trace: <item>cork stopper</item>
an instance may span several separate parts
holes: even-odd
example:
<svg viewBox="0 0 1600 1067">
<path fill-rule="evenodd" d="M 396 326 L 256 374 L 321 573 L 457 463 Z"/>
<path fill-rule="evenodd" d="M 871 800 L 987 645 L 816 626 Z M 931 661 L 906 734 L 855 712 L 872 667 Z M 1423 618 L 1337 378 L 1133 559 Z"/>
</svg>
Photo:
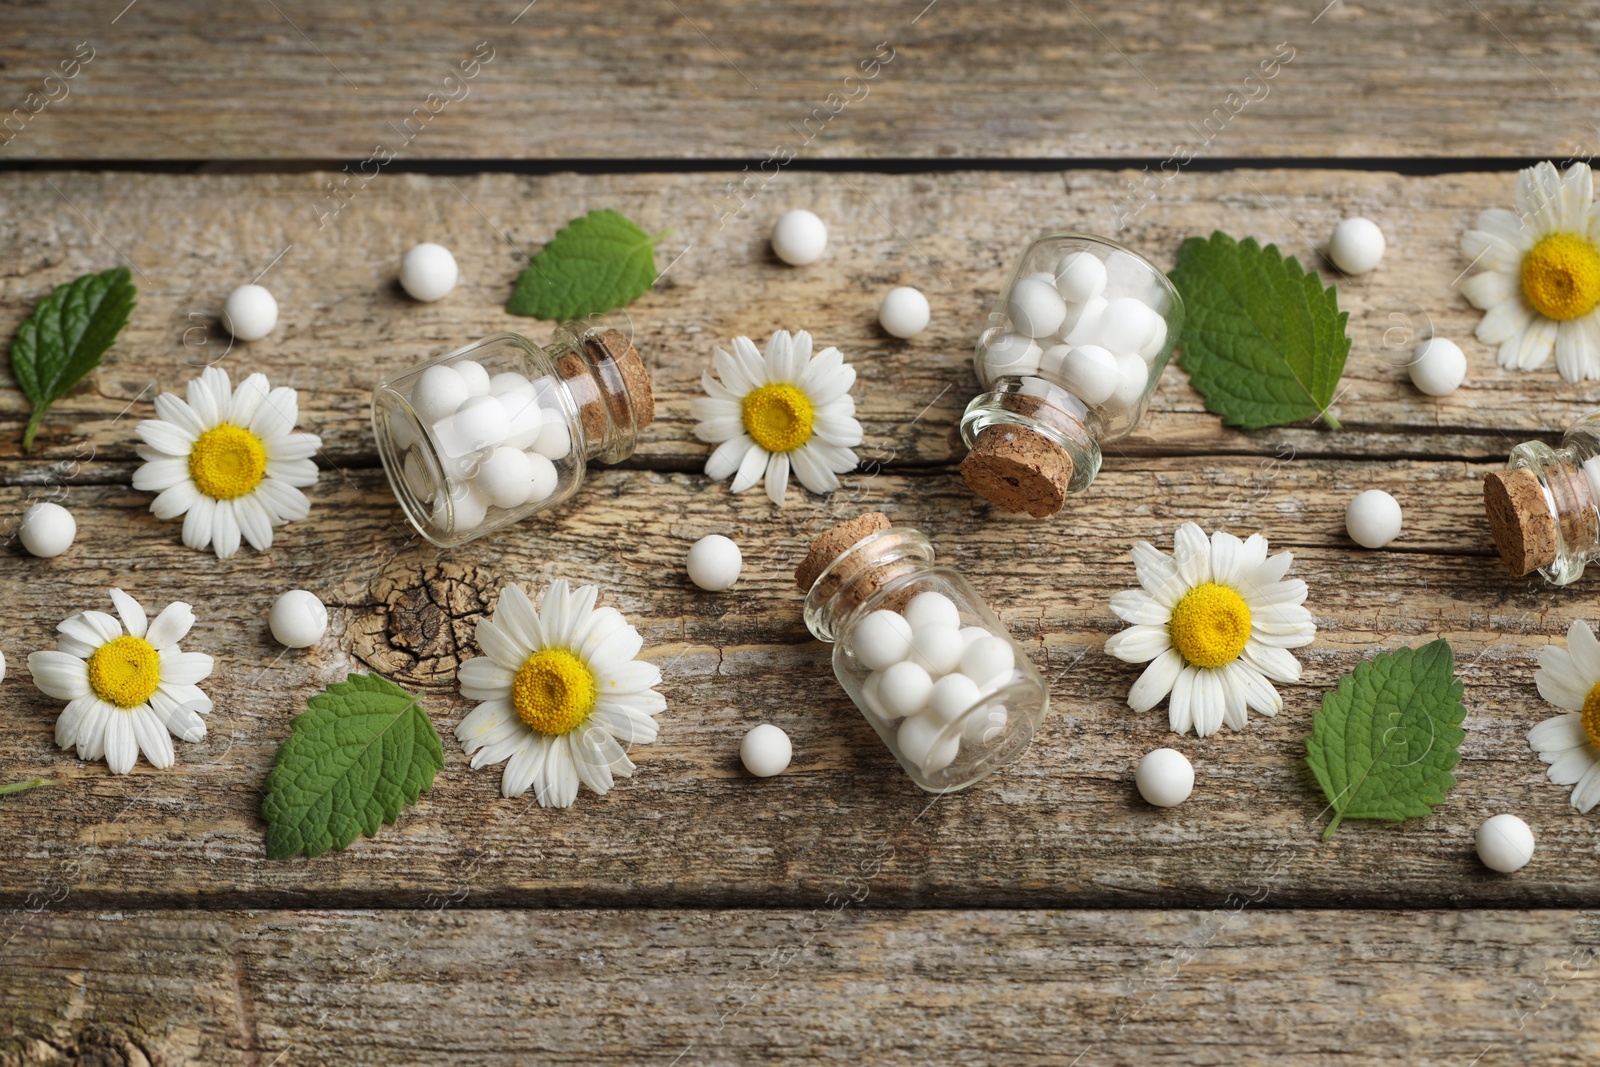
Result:
<svg viewBox="0 0 1600 1067">
<path fill-rule="evenodd" d="M 795 573 L 796 583 L 801 592 L 809 592 L 822 574 L 844 553 L 858 542 L 872 534 L 890 529 L 891 521 L 881 512 L 868 512 L 833 527 L 816 537 L 811 543 L 808 553 L 798 566 Z M 831 581 L 843 581 L 854 575 L 830 574 Z"/>
<path fill-rule="evenodd" d="M 1578 546 L 1595 545 L 1600 523 L 1585 476 L 1579 471 L 1554 469 L 1547 472 L 1548 492 L 1533 472 L 1523 467 L 1487 474 L 1484 484 L 1485 508 L 1498 551 L 1511 574 L 1520 577 L 1557 562 L 1564 544 Z"/>
<path fill-rule="evenodd" d="M 602 441 L 610 423 L 615 422 L 625 425 L 631 419 L 635 429 L 644 429 L 654 422 L 653 392 L 648 372 L 636 350 L 626 336 L 616 329 L 607 329 L 596 335 L 584 337 L 583 344 L 591 358 L 598 363 L 613 364 L 613 374 L 602 373 L 602 380 L 621 378 L 622 391 L 601 390 L 596 384 L 588 362 L 576 353 L 570 352 L 557 359 L 557 369 L 579 403 L 579 415 L 585 439 L 591 441 Z"/>
<path fill-rule="evenodd" d="M 1008 512 L 1024 512 L 1038 519 L 1054 515 L 1064 506 L 1073 471 L 1073 460 L 1064 448 L 1042 435 L 1022 426 L 995 424 L 980 431 L 960 467 L 964 479 L 972 490 Z"/>
</svg>

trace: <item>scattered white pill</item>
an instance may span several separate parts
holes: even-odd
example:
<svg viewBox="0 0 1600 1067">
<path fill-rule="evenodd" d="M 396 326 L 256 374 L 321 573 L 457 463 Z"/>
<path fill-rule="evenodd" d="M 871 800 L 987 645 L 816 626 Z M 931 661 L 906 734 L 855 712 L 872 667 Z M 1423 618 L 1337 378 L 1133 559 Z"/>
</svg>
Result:
<svg viewBox="0 0 1600 1067">
<path fill-rule="evenodd" d="M 487 395 L 468 397 L 456 411 L 433 424 L 432 433 L 441 450 L 449 457 L 462 457 L 474 452 L 497 447 L 509 436 L 510 420 L 499 398 Z"/>
<path fill-rule="evenodd" d="M 537 452 L 528 452 L 527 455 L 532 469 L 531 486 L 527 499 L 527 503 L 536 503 L 545 500 L 555 492 L 559 484 L 559 471 L 548 457 Z"/>
<path fill-rule="evenodd" d="M 534 447 L 547 421 L 557 418 L 555 413 L 547 413 L 538 404 L 531 388 L 512 390 L 497 394 L 491 389 L 490 395 L 499 401 L 507 416 L 507 432 L 504 444 L 519 449 L 526 449 Z"/>
<path fill-rule="evenodd" d="M 946 767 L 955 759 L 961 739 L 960 730 L 946 730 L 943 723 L 929 712 L 909 716 L 900 726 L 897 735 L 897 742 L 901 752 L 926 774 L 932 774 Z"/>
<path fill-rule="evenodd" d="M 399 278 L 402 288 L 414 299 L 424 302 L 438 301 L 454 289 L 459 277 L 458 265 L 452 253 L 444 246 L 434 243 L 420 243 L 409 249 L 403 256 Z"/>
<path fill-rule="evenodd" d="M 499 446 L 481 461 L 476 474 L 477 487 L 493 505 L 505 509 L 515 508 L 525 503 L 532 488 L 533 465 L 524 451 L 508 446 Z"/>
<path fill-rule="evenodd" d="M 928 708 L 932 715 L 945 724 L 954 722 L 980 701 L 981 695 L 978 684 L 963 673 L 952 673 L 940 678 L 934 684 L 930 694 Z"/>
<path fill-rule="evenodd" d="M 319 642 L 328 629 L 328 616 L 325 604 L 313 593 L 306 590 L 290 590 L 280 595 L 270 610 L 269 627 L 274 639 L 288 648 L 307 648 Z"/>
<path fill-rule="evenodd" d="M 686 570 L 692 583 L 704 591 L 718 592 L 728 590 L 738 581 L 742 568 L 742 554 L 737 544 L 730 538 L 716 533 L 699 538 L 691 547 L 686 557 Z"/>
<path fill-rule="evenodd" d="M 925 706 L 932 689 L 932 680 L 926 670 L 917 664 L 908 660 L 892 665 L 881 673 L 878 691 L 880 701 L 886 713 L 895 718 L 899 718 L 916 714 Z"/>
<path fill-rule="evenodd" d="M 1064 320 L 1060 335 L 1065 342 L 1074 346 L 1097 343 L 1100 322 L 1109 305 L 1105 297 L 1097 296 L 1074 309 L 1075 313 L 1070 312 Z"/>
<path fill-rule="evenodd" d="M 3 682 L 5 675 L 5 671 L 6 663 L 4 654 L 0 651 L 0 682 Z"/>
<path fill-rule="evenodd" d="M 1159 748 L 1146 754 L 1137 765 L 1135 780 L 1139 793 L 1150 804 L 1161 807 L 1171 807 L 1183 802 L 1191 795 L 1194 783 L 1194 771 L 1191 763 L 1182 753 L 1170 748 Z"/>
<path fill-rule="evenodd" d="M 1117 358 L 1105 348 L 1094 345 L 1070 347 L 1063 363 L 1061 376 L 1064 386 L 1086 405 L 1093 407 L 1104 403 L 1113 396 L 1121 380 Z"/>
<path fill-rule="evenodd" d="M 963 652 L 958 665 L 961 673 L 971 678 L 982 687 L 1008 677 L 1015 667 L 1015 654 L 1009 641 L 985 631 L 983 636 L 971 642 Z"/>
<path fill-rule="evenodd" d="M 939 677 L 957 669 L 964 647 L 958 626 L 937 622 L 926 622 L 920 625 L 914 625 L 911 653 L 911 661 L 925 668 L 931 677 Z"/>
<path fill-rule="evenodd" d="M 1476 851 L 1482 862 L 1492 870 L 1509 874 L 1521 869 L 1531 860 L 1535 847 L 1535 838 L 1529 826 L 1523 819 L 1511 814 L 1499 814 L 1484 821 L 1476 832 Z"/>
<path fill-rule="evenodd" d="M 1329 258 L 1340 270 L 1349 275 L 1359 275 L 1373 270 L 1379 263 L 1386 249 L 1386 241 L 1380 228 L 1372 221 L 1363 217 L 1351 217 L 1340 222 L 1333 233 L 1328 249 Z"/>
<path fill-rule="evenodd" d="M 571 434 L 564 418 L 555 413 L 547 413 L 543 418 L 542 424 L 532 447 L 540 454 L 552 460 L 559 460 L 565 458 L 571 450 Z"/>
<path fill-rule="evenodd" d="M 1125 353 L 1118 356 L 1119 380 L 1112 397 L 1107 401 L 1107 405 L 1118 410 L 1128 410 L 1134 408 L 1142 398 L 1149 382 L 1150 368 L 1140 356 L 1134 353 Z"/>
<path fill-rule="evenodd" d="M 1070 252 L 1061 258 L 1055 269 L 1055 279 L 1058 290 L 1065 300 L 1074 304 L 1081 304 L 1102 294 L 1106 286 L 1107 274 L 1105 265 L 1098 257 L 1087 251 Z"/>
<path fill-rule="evenodd" d="M 797 209 L 785 213 L 778 218 L 771 233 L 771 246 L 774 253 L 779 259 L 791 265 L 800 266 L 812 264 L 821 258 L 826 248 L 828 233 L 826 225 L 819 217 L 809 210 Z"/>
<path fill-rule="evenodd" d="M 75 539 L 76 531 L 75 519 L 67 509 L 52 502 L 39 502 L 29 507 L 21 518 L 18 533 L 23 547 L 32 555 L 42 558 L 56 557 L 67 551 Z"/>
<path fill-rule="evenodd" d="M 490 376 L 482 364 L 474 360 L 460 360 L 451 365 L 466 386 L 468 398 L 492 393 Z"/>
<path fill-rule="evenodd" d="M 939 624 L 959 629 L 961 625 L 960 613 L 955 603 L 945 594 L 932 590 L 927 590 L 915 595 L 905 607 L 904 616 L 915 631 L 931 624 Z"/>
<path fill-rule="evenodd" d="M 790 764 L 792 757 L 792 745 L 790 739 L 782 729 L 771 724 L 764 723 L 754 727 L 744 735 L 739 748 L 740 759 L 748 772 L 756 777 L 771 777 L 782 773 Z"/>
<path fill-rule="evenodd" d="M 1168 334 L 1167 320 L 1157 312 L 1153 317 L 1154 328 L 1150 338 L 1145 345 L 1141 347 L 1138 354 L 1147 362 L 1152 361 L 1160 355 L 1165 346 Z"/>
<path fill-rule="evenodd" d="M 238 340 L 249 342 L 266 337 L 276 326 L 279 312 L 278 305 L 272 294 L 265 287 L 254 284 L 247 284 L 234 289 L 225 300 L 222 313 L 222 323 L 231 335 Z"/>
<path fill-rule="evenodd" d="M 1098 322 L 1096 333 L 1100 345 L 1116 353 L 1141 351 L 1154 334 L 1159 316 L 1142 301 L 1129 297 L 1121 297 L 1109 301 Z"/>
<path fill-rule="evenodd" d="M 468 397 L 467 382 L 450 366 L 443 364 L 430 367 L 422 373 L 413 387 L 410 402 L 412 408 L 424 424 L 432 424 L 454 413 Z"/>
<path fill-rule="evenodd" d="M 1364 547 L 1375 549 L 1385 547 L 1400 534 L 1402 527 L 1402 510 L 1397 501 L 1385 491 L 1374 489 L 1360 493 L 1350 501 L 1345 512 L 1347 531 L 1352 540 Z"/>
<path fill-rule="evenodd" d="M 897 338 L 906 339 L 916 336 L 928 326 L 930 319 L 930 306 L 924 294 L 912 287 L 895 287 L 885 294 L 878 309 L 879 323 L 886 332 Z"/>
<path fill-rule="evenodd" d="M 910 655 L 913 632 L 911 625 L 896 611 L 880 609 L 869 614 L 856 625 L 852 639 L 854 652 L 859 662 L 872 671 L 882 671 L 906 659 Z"/>
<path fill-rule="evenodd" d="M 434 521 L 450 531 L 461 532 L 475 529 L 484 522 L 489 504 L 488 500 L 472 483 L 457 481 L 449 484 L 448 491 L 439 495 L 434 502 Z"/>
<path fill-rule="evenodd" d="M 984 350 L 983 363 L 990 379 L 1011 376 L 1024 376 L 1033 374 L 1039 369 L 1042 350 L 1034 340 L 1017 333 L 1007 332 L 995 338 Z"/>
<path fill-rule="evenodd" d="M 1408 371 L 1413 384 L 1422 392 L 1431 396 L 1441 397 L 1451 394 L 1463 383 L 1467 368 L 1466 357 L 1458 345 L 1446 338 L 1434 337 L 1417 345 Z"/>
<path fill-rule="evenodd" d="M 1012 287 L 1007 300 L 1007 314 L 1015 331 L 1033 338 L 1049 337 L 1060 328 L 1067 313 L 1066 304 L 1055 287 L 1039 279 L 1025 277 L 1017 281 Z"/>
<path fill-rule="evenodd" d="M 963 641 L 964 649 L 970 648 L 974 641 L 993 635 L 988 630 L 980 626 L 966 626 L 959 631 Z"/>
</svg>

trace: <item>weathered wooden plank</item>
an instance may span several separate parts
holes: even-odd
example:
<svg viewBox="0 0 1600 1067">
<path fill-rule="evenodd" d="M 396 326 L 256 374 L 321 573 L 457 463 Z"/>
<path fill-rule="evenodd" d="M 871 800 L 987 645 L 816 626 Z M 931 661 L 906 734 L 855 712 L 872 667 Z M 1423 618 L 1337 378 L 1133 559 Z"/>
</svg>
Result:
<svg viewBox="0 0 1600 1067">
<path fill-rule="evenodd" d="M 15 906 L 45 896 L 75 907 L 404 902 L 463 888 L 480 904 L 797 904 L 885 844 L 898 856 L 874 884 L 875 900 L 905 905 L 1211 905 L 1242 884 L 1270 879 L 1276 904 L 1589 904 L 1600 898 L 1600 872 L 1580 859 L 1594 849 L 1596 821 L 1572 813 L 1523 738 L 1549 712 L 1531 682 L 1537 649 L 1588 610 L 1582 587 L 1558 593 L 1503 577 L 1490 553 L 1478 498 L 1482 468 L 1463 463 L 1130 459 L 1115 465 L 1056 523 L 1017 522 L 978 506 L 950 470 L 854 477 L 833 503 L 781 510 L 690 474 L 607 471 L 564 513 L 443 554 L 409 538 L 380 473 L 357 469 L 323 475 L 311 521 L 286 528 L 272 552 L 221 561 L 180 547 L 176 525 L 157 523 L 112 463 L 110 484 L 69 490 L 81 533 L 69 555 L 43 562 L 10 551 L 3 644 L 13 671 L 0 693 L 8 740 L 0 780 L 46 775 L 60 784 L 0 801 L 0 899 Z M 790 573 L 804 543 L 828 516 L 879 506 L 924 529 L 987 596 L 1053 684 L 1054 712 L 1026 759 L 983 786 L 936 800 L 911 786 L 831 679 L 827 650 L 804 631 Z M 593 582 L 642 629 L 670 701 L 659 743 L 638 752 L 639 776 L 564 813 L 497 798 L 498 772 L 472 773 L 448 731 L 468 708 L 452 678 L 476 616 L 509 579 L 540 585 L 554 576 Z M 1281 716 L 1202 742 L 1169 734 L 1164 711 L 1135 717 L 1122 704 L 1137 671 L 1100 651 L 1118 625 L 1105 606 L 1110 590 L 1134 584 L 1128 546 L 1139 536 L 1162 541 L 1181 520 L 1266 534 L 1295 551 L 1322 631 Z M 201 619 L 189 644 L 219 656 L 211 739 L 183 749 L 177 768 L 117 778 L 53 749 L 53 706 L 29 685 L 24 658 L 68 611 L 102 606 L 112 581 L 158 605 L 173 597 L 194 601 Z M 307 695 L 351 669 L 375 669 L 424 691 L 446 739 L 447 762 L 434 793 L 375 839 L 312 862 L 266 862 L 258 813 L 262 785 L 290 719 Z M 1303 740 L 1321 693 L 1365 655 L 1442 634 L 1457 648 L 1469 712 L 1459 786 L 1434 816 L 1393 827 L 1351 825 L 1322 845 L 1322 800 L 1303 765 Z M 296 586 L 318 590 L 333 608 L 332 636 L 312 653 L 282 653 L 265 634 L 265 612 L 278 591 Z M 1389 553 L 1355 550 L 1340 534 L 1344 501 L 1371 486 L 1390 488 L 1409 509 L 1409 530 Z M 1200 780 L 1193 800 L 1169 813 L 1146 807 L 1132 790 L 1131 765 L 1147 750 L 1171 742 L 1194 758 Z M 1540 856 L 1514 879 L 1491 875 L 1473 857 L 1472 834 L 1484 816 L 1517 810 L 1540 835 Z M 746 576 L 730 595 L 694 592 L 679 570 L 688 543 L 708 531 L 736 532 L 745 546 Z M 764 719 L 794 737 L 795 768 L 772 781 L 744 778 L 734 752 L 743 730 Z M 0 488 L 0 513 L 15 515 L 35 490 Z"/>
<path fill-rule="evenodd" d="M 1203 912 L 873 911 L 874 879 L 840 870 L 838 896 L 801 911 L 644 912 L 423 910 L 395 912 L 41 913 L 0 954 L 0 1062 L 10 1067 L 64 1062 L 353 1065 L 455 1060 L 484 1064 L 782 1063 L 787 1064 L 979 1062 L 1004 1067 L 1052 1063 L 1202 1065 L 1449 1063 L 1578 1065 L 1590 1062 L 1600 1031 L 1589 1009 L 1597 948 L 1592 911 L 1276 912 L 1251 908 L 1246 887 L 1235 902 Z"/>
<path fill-rule="evenodd" d="M 293 2 L 221 12 L 194 2 L 110 6 L 74 1 L 8 9 L 0 82 L 5 159 L 339 159 L 356 172 L 380 145 L 400 159 L 728 158 L 1087 157 L 1488 156 L 1563 154 L 1594 137 L 1588 118 L 1597 103 L 1589 68 L 1593 2 L 1540 10 L 1504 0 L 1464 6 L 1437 0 L 1395 7 L 1312 2 L 1173 7 L 1153 0 L 1119 5 L 973 5 L 922 0 L 868 8 L 841 0 L 729 0 L 663 5 L 552 4 L 511 0 L 453 13 L 446 24 L 421 0 L 383 4 Z"/>
<path fill-rule="evenodd" d="M 177 388 L 213 359 L 239 374 L 258 369 L 301 389 L 302 422 L 324 436 L 327 456 L 342 464 L 373 461 L 366 400 L 377 377 L 496 331 L 548 336 L 547 326 L 501 310 L 523 257 L 570 217 L 602 205 L 616 206 L 655 229 L 678 226 L 660 252 L 665 275 L 656 290 L 613 318 L 631 331 L 656 373 L 659 421 L 641 442 L 635 465 L 695 470 L 708 450 L 692 437 L 688 408 L 714 345 L 742 332 L 762 339 L 775 328 L 806 328 L 848 353 L 858 368 L 857 404 L 868 435 L 863 459 L 895 465 L 943 464 L 963 455 L 953 429 L 975 386 L 970 347 L 1011 262 L 1033 235 L 1052 228 L 1114 233 L 1119 177 L 1111 173 L 1007 174 L 989 172 L 936 175 L 792 174 L 720 229 L 711 214 L 717 175 L 383 177 L 320 231 L 311 210 L 325 175 L 194 176 L 69 173 L 0 175 L 0 243 L 10 254 L 0 285 L 0 336 L 9 336 L 40 294 L 82 272 L 128 260 L 135 266 L 142 304 L 106 366 L 55 411 L 40 438 L 43 459 L 131 458 L 132 419 L 149 416 L 156 391 Z M 1217 228 L 1274 241 L 1309 263 L 1339 217 L 1360 210 L 1387 227 L 1391 251 L 1376 273 L 1339 282 L 1354 344 L 1336 408 L 1346 431 L 1297 426 L 1252 434 L 1223 430 L 1177 368 L 1169 368 L 1147 421 L 1116 453 L 1502 457 L 1514 441 L 1563 427 L 1600 402 L 1600 384 L 1561 385 L 1554 370 L 1504 373 L 1471 334 L 1478 318 L 1454 285 L 1467 265 L 1458 252 L 1460 236 L 1483 206 L 1510 203 L 1509 173 L 1422 177 L 1327 171 L 1239 172 L 1183 175 L 1135 217 L 1121 238 L 1168 266 L 1183 238 Z M 1463 343 L 1472 369 L 1467 386 L 1444 400 L 1422 396 L 1384 349 L 1424 322 Z M 439 304 L 416 304 L 392 281 L 403 249 L 421 238 L 451 243 L 465 273 L 460 289 Z M 281 326 L 270 338 L 230 350 L 213 317 L 227 291 L 263 273 L 282 306 Z M 782 266 L 765 247 L 771 215 L 794 203 L 814 206 L 833 226 L 828 259 L 804 271 Z M 935 302 L 933 325 L 912 342 L 892 342 L 876 325 L 876 300 L 895 283 L 921 285 Z M 0 383 L 0 456 L 15 455 L 27 405 L 9 379 Z"/>
</svg>

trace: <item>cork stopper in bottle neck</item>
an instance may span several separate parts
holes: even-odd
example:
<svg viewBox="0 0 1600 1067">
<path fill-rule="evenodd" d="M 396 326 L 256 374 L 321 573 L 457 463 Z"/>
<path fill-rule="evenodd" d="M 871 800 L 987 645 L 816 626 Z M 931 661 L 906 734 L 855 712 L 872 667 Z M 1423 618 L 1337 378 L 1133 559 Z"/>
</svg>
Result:
<svg viewBox="0 0 1600 1067">
<path fill-rule="evenodd" d="M 1531 468 L 1519 467 L 1487 474 L 1484 484 L 1484 504 L 1496 546 L 1511 575 L 1520 577 L 1555 564 L 1566 551 L 1595 546 L 1600 537 L 1600 512 L 1596 511 L 1592 490 L 1583 471 L 1563 466 L 1545 467 L 1543 481 Z"/>
<path fill-rule="evenodd" d="M 795 572 L 797 586 L 807 594 L 805 611 L 808 628 L 822 640 L 833 640 L 838 628 L 869 601 L 885 599 L 878 596 L 897 579 L 931 560 L 931 549 L 925 539 L 913 530 L 893 527 L 885 514 L 871 511 L 833 527 L 816 537 Z M 892 595 L 882 606 L 892 606 Z"/>
<path fill-rule="evenodd" d="M 617 462 L 632 453 L 637 432 L 651 425 L 654 419 L 653 391 L 649 374 L 631 341 L 620 330 L 610 329 L 582 335 L 579 351 L 568 351 L 557 359 L 557 369 L 577 405 L 578 418 L 588 454 L 607 462 Z"/>
<path fill-rule="evenodd" d="M 1004 510 L 1044 518 L 1059 513 L 1073 487 L 1074 473 L 1093 475 L 1093 470 L 1078 472 L 1072 453 L 1061 441 L 1083 439 L 1087 429 L 1079 416 L 1041 397 L 1020 393 L 1000 394 L 997 405 L 1005 415 L 983 426 L 971 440 L 971 449 L 959 468 L 970 489 Z"/>
</svg>

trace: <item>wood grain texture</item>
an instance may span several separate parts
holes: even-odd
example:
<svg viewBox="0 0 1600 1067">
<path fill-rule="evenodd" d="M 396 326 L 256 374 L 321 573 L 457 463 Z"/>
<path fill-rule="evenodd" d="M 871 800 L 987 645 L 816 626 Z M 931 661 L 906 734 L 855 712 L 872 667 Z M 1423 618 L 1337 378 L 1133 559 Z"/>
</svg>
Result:
<svg viewBox="0 0 1600 1067">
<path fill-rule="evenodd" d="M 1594 2 L 1542 7 L 1506 0 L 1465 5 L 1439 0 L 1402 5 L 1309 2 L 1174 6 L 1154 0 L 1120 4 L 977 4 L 920 0 L 866 7 L 843 0 L 715 0 L 676 4 L 555 3 L 506 0 L 449 12 L 424 2 L 285 2 L 220 10 L 194 1 L 130 6 L 70 2 L 8 6 L 0 59 L 0 115 L 23 109 L 0 153 L 3 159 L 336 159 L 358 165 L 382 142 L 403 159 L 766 159 L 782 145 L 801 158 L 1100 157 L 1167 159 L 1184 146 L 1200 158 L 1300 156 L 1532 156 L 1592 143 Z M 44 82 L 85 41 L 93 57 L 70 82 Z M 445 82 L 482 43 L 494 57 L 470 82 Z M 893 58 L 870 80 L 849 81 L 883 46 Z M 1270 80 L 1259 80 L 1262 62 L 1291 55 Z"/>
<path fill-rule="evenodd" d="M 518 911 L 45 913 L 31 918 L 30 953 L 0 948 L 1 1064 L 377 1065 L 452 1060 L 482 1064 L 798 1064 L 1170 1065 L 1174 1067 L 1416 1063 L 1575 1066 L 1590 1063 L 1600 1032 L 1590 1009 L 1597 963 L 1595 912 L 1261 912 L 1240 901 L 1201 912 L 873 911 L 868 878 L 862 908 L 845 892 L 801 911 L 531 912 Z"/>
</svg>

